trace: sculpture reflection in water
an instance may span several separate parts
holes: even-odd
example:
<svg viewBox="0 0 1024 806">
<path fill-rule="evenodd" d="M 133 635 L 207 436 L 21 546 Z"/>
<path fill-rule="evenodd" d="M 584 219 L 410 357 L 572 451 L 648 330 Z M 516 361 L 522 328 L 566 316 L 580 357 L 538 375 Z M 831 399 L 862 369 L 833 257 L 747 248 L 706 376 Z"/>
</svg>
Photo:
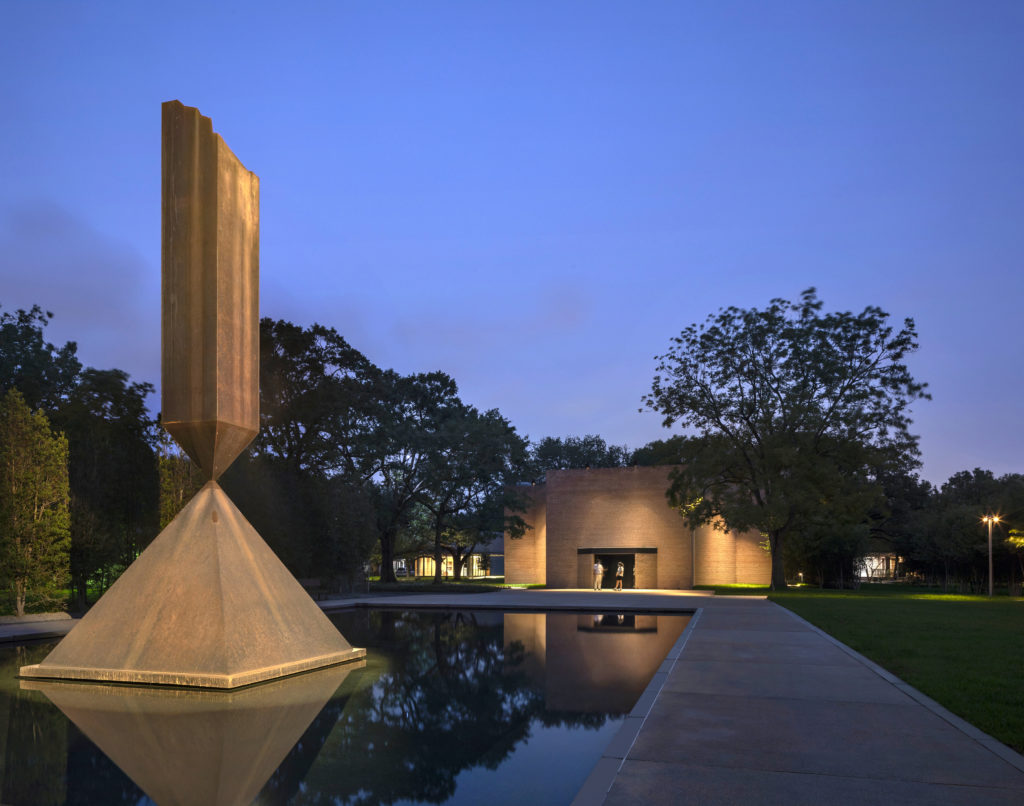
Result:
<svg viewBox="0 0 1024 806">
<path fill-rule="evenodd" d="M 350 674 L 366 665 L 364 661 L 355 662 L 228 693 L 152 687 L 100 686 L 67 682 L 22 680 L 22 690 L 41 692 L 156 803 L 189 806 L 250 804 Z"/>
<path fill-rule="evenodd" d="M 575 614 L 358 610 L 336 615 L 334 620 L 348 638 L 373 650 L 360 665 L 335 667 L 231 693 L 91 686 L 65 682 L 21 681 L 24 689 L 0 694 L 0 802 L 7 804 L 139 804 L 144 791 L 159 804 L 251 803 L 297 806 L 390 803 L 409 800 L 471 802 L 482 786 L 492 802 L 565 803 L 571 799 L 686 624 L 683 617 Z M 500 769 L 527 747 L 549 765 L 515 781 L 514 787 L 535 786 L 527 797 L 506 782 L 499 792 L 490 787 Z M 0 679 L 48 650 L 48 646 L 26 647 L 0 666 Z M 71 726 L 38 691 L 42 690 L 78 727 Z M 593 757 L 578 751 L 584 745 L 597 747 Z M 580 765 L 573 768 L 569 755 L 580 755 Z"/>
</svg>

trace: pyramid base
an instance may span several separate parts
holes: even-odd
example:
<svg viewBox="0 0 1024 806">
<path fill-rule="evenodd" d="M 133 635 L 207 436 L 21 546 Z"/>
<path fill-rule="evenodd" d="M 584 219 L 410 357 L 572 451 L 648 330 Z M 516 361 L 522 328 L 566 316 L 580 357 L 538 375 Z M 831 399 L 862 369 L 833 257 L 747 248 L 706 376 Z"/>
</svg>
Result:
<svg viewBox="0 0 1024 806">
<path fill-rule="evenodd" d="M 365 658 L 366 650 L 361 647 L 351 650 L 233 674 L 185 673 L 176 671 L 108 669 L 83 667 L 55 666 L 43 663 L 21 667 L 18 677 L 34 679 L 69 680 L 109 683 L 158 685 L 223 689 L 232 689 Z"/>
<path fill-rule="evenodd" d="M 204 487 L 41 663 L 20 668 L 22 678 L 106 683 L 232 689 L 364 658 L 366 650 L 352 647 L 213 481 Z"/>
</svg>

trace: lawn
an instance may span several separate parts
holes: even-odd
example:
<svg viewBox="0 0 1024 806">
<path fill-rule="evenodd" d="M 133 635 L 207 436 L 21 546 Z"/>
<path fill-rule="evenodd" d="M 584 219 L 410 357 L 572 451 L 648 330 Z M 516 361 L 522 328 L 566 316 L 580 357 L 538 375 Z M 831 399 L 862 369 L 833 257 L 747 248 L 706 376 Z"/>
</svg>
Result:
<svg viewBox="0 0 1024 806">
<path fill-rule="evenodd" d="M 905 588 L 875 585 L 862 587 L 859 591 L 834 592 L 807 588 L 768 594 L 771 600 L 787 608 L 895 674 L 969 722 L 1018 751 L 1024 753 L 1024 598 L 946 595 Z"/>
<path fill-rule="evenodd" d="M 503 587 L 503 578 L 498 577 L 478 579 L 465 578 L 457 581 L 447 576 L 442 584 L 435 584 L 433 576 L 425 577 L 410 577 L 402 577 L 394 583 L 386 583 L 380 582 L 379 577 L 370 577 L 368 591 L 375 593 L 480 593 L 491 592 L 499 590 Z"/>
</svg>

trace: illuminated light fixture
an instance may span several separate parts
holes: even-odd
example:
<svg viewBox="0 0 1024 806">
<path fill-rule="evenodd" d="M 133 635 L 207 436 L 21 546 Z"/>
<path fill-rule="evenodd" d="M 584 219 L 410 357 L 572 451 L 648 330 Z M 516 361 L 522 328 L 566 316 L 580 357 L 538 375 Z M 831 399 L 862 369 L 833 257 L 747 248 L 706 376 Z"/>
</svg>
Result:
<svg viewBox="0 0 1024 806">
<path fill-rule="evenodd" d="M 993 565 L 992 542 L 992 528 L 994 523 L 1000 522 L 1000 516 L 991 514 L 981 517 L 982 522 L 986 523 L 988 527 L 988 596 L 993 597 Z"/>
</svg>

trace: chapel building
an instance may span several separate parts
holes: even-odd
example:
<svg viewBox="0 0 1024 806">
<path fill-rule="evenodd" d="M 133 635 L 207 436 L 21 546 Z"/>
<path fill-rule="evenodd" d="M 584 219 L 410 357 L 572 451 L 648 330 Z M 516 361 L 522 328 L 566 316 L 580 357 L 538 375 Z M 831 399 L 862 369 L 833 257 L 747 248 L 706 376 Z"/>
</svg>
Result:
<svg viewBox="0 0 1024 806">
<path fill-rule="evenodd" d="M 726 532 L 717 523 L 691 530 L 679 512 L 670 506 L 666 497 L 672 466 L 637 467 L 547 471 L 545 482 L 525 489 L 529 504 L 527 511 L 518 513 L 531 527 L 521 539 L 504 535 L 506 584 L 544 584 L 550 588 L 590 588 L 593 584 L 593 566 L 599 560 L 605 568 L 604 588 L 613 588 L 616 566 L 621 561 L 625 568 L 624 587 L 646 589 L 690 589 L 697 585 L 769 584 L 771 571 L 770 555 L 762 546 L 762 537 L 756 532 Z"/>
</svg>

